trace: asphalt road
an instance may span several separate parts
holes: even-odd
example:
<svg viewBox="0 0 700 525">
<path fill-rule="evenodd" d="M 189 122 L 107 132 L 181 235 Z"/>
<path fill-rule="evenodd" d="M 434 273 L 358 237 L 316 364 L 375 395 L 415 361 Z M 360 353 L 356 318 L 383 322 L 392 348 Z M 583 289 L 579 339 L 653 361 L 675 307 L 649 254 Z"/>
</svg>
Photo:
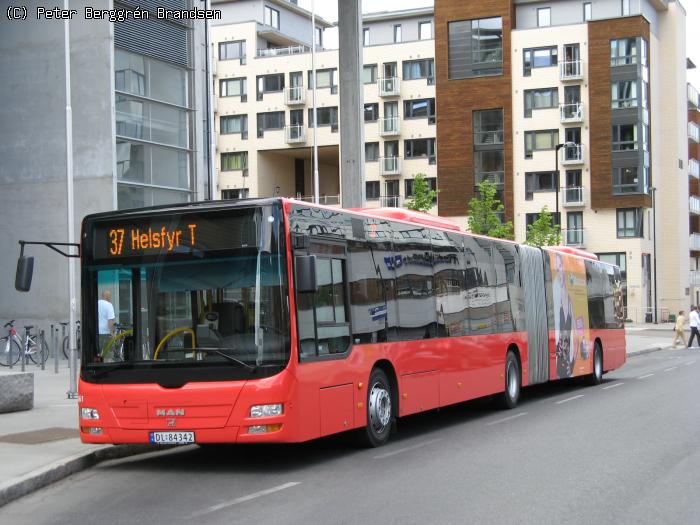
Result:
<svg viewBox="0 0 700 525">
<path fill-rule="evenodd" d="M 25 524 L 72 523 L 235 523 L 565 523 L 700 523 L 700 350 L 667 350 L 631 358 L 623 368 L 606 376 L 603 385 L 592 387 L 576 382 L 563 382 L 526 389 L 518 409 L 497 411 L 485 399 L 401 420 L 398 432 L 387 446 L 377 449 L 355 449 L 344 435 L 295 446 L 201 448 L 190 446 L 102 464 L 1 508 L 0 523 Z"/>
</svg>

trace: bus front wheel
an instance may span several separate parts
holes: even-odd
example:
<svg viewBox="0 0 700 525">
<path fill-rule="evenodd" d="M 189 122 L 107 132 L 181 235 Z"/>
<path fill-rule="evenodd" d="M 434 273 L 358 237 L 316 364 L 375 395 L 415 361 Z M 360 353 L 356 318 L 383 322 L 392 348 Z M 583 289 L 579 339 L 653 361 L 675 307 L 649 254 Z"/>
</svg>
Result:
<svg viewBox="0 0 700 525">
<path fill-rule="evenodd" d="M 360 440 L 365 446 L 376 447 L 383 445 L 388 441 L 394 417 L 394 406 L 392 403 L 392 396 L 391 385 L 385 372 L 379 368 L 374 368 L 371 373 L 368 381 L 367 402 L 367 424 L 365 428 L 361 429 Z"/>
<path fill-rule="evenodd" d="M 597 385 L 602 382 L 603 374 L 603 355 L 602 348 L 599 342 L 596 342 L 594 347 L 593 364 L 593 373 L 589 377 L 589 384 L 593 385 Z"/>
<path fill-rule="evenodd" d="M 505 389 L 500 400 L 500 404 L 502 408 L 507 409 L 515 408 L 518 402 L 521 388 L 521 379 L 520 366 L 517 358 L 515 354 L 512 350 L 509 350 L 506 357 L 505 366 Z"/>
</svg>

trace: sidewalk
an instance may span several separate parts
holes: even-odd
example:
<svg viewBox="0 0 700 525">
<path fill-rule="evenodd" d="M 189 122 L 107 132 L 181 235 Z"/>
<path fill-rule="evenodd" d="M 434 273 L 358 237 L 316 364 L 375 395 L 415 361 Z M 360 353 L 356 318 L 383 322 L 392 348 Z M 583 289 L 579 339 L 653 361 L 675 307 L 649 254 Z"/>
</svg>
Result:
<svg viewBox="0 0 700 525">
<path fill-rule="evenodd" d="M 78 430 L 78 400 L 66 398 L 69 387 L 69 371 L 67 361 L 62 359 L 58 374 L 54 373 L 53 363 L 50 359 L 44 371 L 31 363 L 25 370 L 34 373 L 34 406 L 32 410 L 4 414 L 0 414 L 0 507 L 6 503 L 102 461 L 153 450 L 149 445 L 87 445 L 80 442 Z M 640 355 L 670 347 L 671 333 L 671 323 L 660 325 L 637 325 L 631 324 L 626 327 L 628 336 L 628 357 Z M 634 343 L 635 337 L 642 336 L 645 331 L 663 331 L 665 336 L 651 346 Z M 0 374 L 19 373 L 19 366 L 11 370 L 2 366 Z M 662 343 L 668 338 L 669 344 Z"/>
</svg>

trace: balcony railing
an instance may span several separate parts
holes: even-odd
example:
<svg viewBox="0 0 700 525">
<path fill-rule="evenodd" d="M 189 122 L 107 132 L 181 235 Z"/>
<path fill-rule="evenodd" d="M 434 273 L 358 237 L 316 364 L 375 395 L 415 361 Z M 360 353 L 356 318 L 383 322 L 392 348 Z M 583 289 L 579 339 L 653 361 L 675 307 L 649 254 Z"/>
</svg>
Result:
<svg viewBox="0 0 700 525">
<path fill-rule="evenodd" d="M 388 117 L 379 119 L 379 136 L 391 136 L 400 134 L 400 120 L 398 116 Z"/>
<path fill-rule="evenodd" d="M 503 144 L 503 130 L 498 130 L 494 131 L 474 132 L 474 139 L 475 145 L 488 145 Z"/>
<path fill-rule="evenodd" d="M 380 97 L 389 97 L 398 96 L 400 93 L 400 77 L 383 77 L 378 79 L 378 88 Z"/>
<path fill-rule="evenodd" d="M 700 142 L 700 128 L 697 124 L 693 122 L 688 122 L 688 139 L 693 142 L 697 143 Z"/>
<path fill-rule="evenodd" d="M 394 156 L 389 157 L 379 157 L 380 175 L 400 175 L 400 157 Z"/>
<path fill-rule="evenodd" d="M 340 195 L 319 195 L 319 204 L 325 205 L 334 206 L 340 205 Z M 301 194 L 298 194 L 292 198 L 303 201 L 313 203 L 315 202 L 314 196 L 301 196 Z"/>
<path fill-rule="evenodd" d="M 293 86 L 285 89 L 285 105 L 301 105 L 305 103 L 306 91 L 305 86 Z"/>
<path fill-rule="evenodd" d="M 689 212 L 692 214 L 696 215 L 700 215 L 700 200 L 697 196 L 691 195 L 689 198 Z"/>
<path fill-rule="evenodd" d="M 567 104 L 560 104 L 560 119 L 561 123 L 578 123 L 583 122 L 584 110 L 583 103 L 579 103 Z"/>
<path fill-rule="evenodd" d="M 583 144 L 577 144 L 573 146 L 566 146 L 562 148 L 561 153 L 562 156 L 561 161 L 561 165 L 569 165 L 582 164 L 584 161 Z"/>
<path fill-rule="evenodd" d="M 584 187 L 564 187 L 561 192 L 563 197 L 563 206 L 569 207 L 573 207 L 582 206 L 585 204 L 584 197 Z"/>
<path fill-rule="evenodd" d="M 688 102 L 692 109 L 700 109 L 700 95 L 693 85 L 689 83 L 687 85 L 687 90 Z"/>
<path fill-rule="evenodd" d="M 689 246 L 690 250 L 695 251 L 700 251 L 700 234 L 694 233 L 690 234 L 689 241 Z"/>
<path fill-rule="evenodd" d="M 565 245 L 568 246 L 581 247 L 585 246 L 584 229 L 567 229 L 562 231 L 562 239 Z"/>
<path fill-rule="evenodd" d="M 690 280 L 689 284 L 692 286 L 700 286 L 700 271 L 696 270 L 690 272 Z"/>
<path fill-rule="evenodd" d="M 310 46 L 298 45 L 293 46 L 261 49 L 257 49 L 257 57 L 268 57 L 283 56 L 307 53 L 311 51 Z"/>
<path fill-rule="evenodd" d="M 398 195 L 391 195 L 389 196 L 380 196 L 380 207 L 401 207 L 401 197 Z"/>
<path fill-rule="evenodd" d="M 690 158 L 688 162 L 688 165 L 689 175 L 695 178 L 700 178 L 700 164 L 697 159 L 691 158 Z"/>
<path fill-rule="evenodd" d="M 560 69 L 560 79 L 563 81 L 575 80 L 579 80 L 583 78 L 583 62 L 580 60 L 574 60 L 572 61 L 564 61 L 559 63 Z"/>
<path fill-rule="evenodd" d="M 303 143 L 306 141 L 305 130 L 304 126 L 300 125 L 292 125 L 288 126 L 285 126 L 285 142 L 288 144 L 294 144 Z"/>
</svg>

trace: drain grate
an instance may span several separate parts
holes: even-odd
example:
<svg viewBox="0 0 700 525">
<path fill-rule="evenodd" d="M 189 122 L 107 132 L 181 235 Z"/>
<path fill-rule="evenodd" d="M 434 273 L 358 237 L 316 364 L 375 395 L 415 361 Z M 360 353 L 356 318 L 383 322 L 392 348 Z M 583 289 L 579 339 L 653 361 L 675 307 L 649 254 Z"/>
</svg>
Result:
<svg viewBox="0 0 700 525">
<path fill-rule="evenodd" d="M 27 444 L 31 445 L 72 438 L 79 437 L 79 433 L 77 429 L 71 428 L 52 427 L 31 431 L 4 435 L 0 436 L 0 442 L 19 444 Z"/>
</svg>

